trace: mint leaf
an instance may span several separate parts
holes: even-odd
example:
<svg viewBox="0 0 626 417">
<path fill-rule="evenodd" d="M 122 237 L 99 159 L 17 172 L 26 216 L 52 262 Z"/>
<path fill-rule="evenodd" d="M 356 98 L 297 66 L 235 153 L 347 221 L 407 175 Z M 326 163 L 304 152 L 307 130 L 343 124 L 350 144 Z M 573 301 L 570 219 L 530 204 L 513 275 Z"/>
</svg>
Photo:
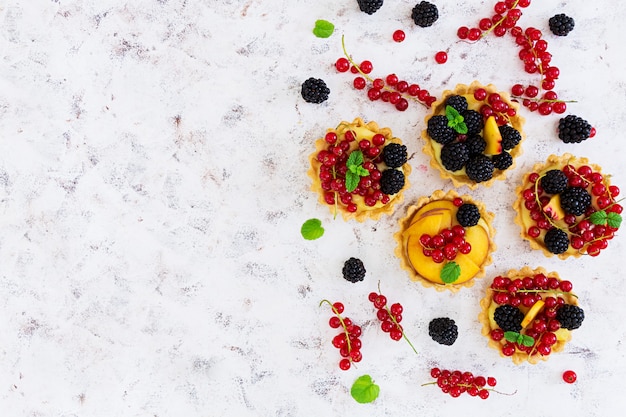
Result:
<svg viewBox="0 0 626 417">
<path fill-rule="evenodd" d="M 504 334 L 504 338 L 509 342 L 513 342 L 513 343 L 517 342 L 518 338 L 520 335 L 519 333 L 511 331 L 506 331 Z"/>
<path fill-rule="evenodd" d="M 370 375 L 363 375 L 356 380 L 353 384 L 351 390 L 351 396 L 359 403 L 369 403 L 374 401 L 378 397 L 380 390 L 379 386 L 374 383 Z"/>
<path fill-rule="evenodd" d="M 304 222 L 301 228 L 301 233 L 304 239 L 309 240 L 314 240 L 320 238 L 324 233 L 324 229 L 321 225 L 321 220 L 313 218 Z"/>
<path fill-rule="evenodd" d="M 370 172 L 361 166 L 358 166 L 355 173 L 360 176 L 366 176 L 370 175 Z"/>
<path fill-rule="evenodd" d="M 363 164 L 364 160 L 363 153 L 359 150 L 355 150 L 350 154 L 346 163 L 347 167 L 349 168 L 352 166 L 359 166 Z"/>
<path fill-rule="evenodd" d="M 521 344 L 525 346 L 530 347 L 534 345 L 535 341 L 533 337 L 526 335 L 522 335 L 522 342 Z"/>
<path fill-rule="evenodd" d="M 447 284 L 455 282 L 459 278 L 461 271 L 460 266 L 455 262 L 447 262 L 444 266 L 440 273 L 440 277 L 443 282 Z"/>
<path fill-rule="evenodd" d="M 314 35 L 320 38 L 328 38 L 333 34 L 334 30 L 334 24 L 328 21 L 324 20 L 317 20 L 314 27 L 313 32 Z"/>
<path fill-rule="evenodd" d="M 622 217 L 620 214 L 613 212 L 609 212 L 607 218 L 607 225 L 612 228 L 618 229 L 620 226 L 622 221 Z"/>
<path fill-rule="evenodd" d="M 346 172 L 345 183 L 347 192 L 351 192 L 355 190 L 359 184 L 360 176 L 350 170 Z"/>
<path fill-rule="evenodd" d="M 608 217 L 607 213 L 603 210 L 599 210 L 591 214 L 590 219 L 591 222 L 595 225 L 604 225 L 607 223 Z"/>
<path fill-rule="evenodd" d="M 458 133 L 462 134 L 466 134 L 468 131 L 467 125 L 465 124 L 463 116 L 455 109 L 453 107 L 448 105 L 446 108 L 446 116 L 448 120 L 448 126 L 454 129 Z"/>
</svg>

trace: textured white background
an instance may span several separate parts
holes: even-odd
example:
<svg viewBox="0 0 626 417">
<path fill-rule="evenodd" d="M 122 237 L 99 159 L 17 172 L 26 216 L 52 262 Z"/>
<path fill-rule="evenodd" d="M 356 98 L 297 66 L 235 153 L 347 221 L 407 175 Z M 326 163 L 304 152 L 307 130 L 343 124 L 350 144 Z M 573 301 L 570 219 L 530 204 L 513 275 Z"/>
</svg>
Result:
<svg viewBox="0 0 626 417">
<path fill-rule="evenodd" d="M 623 278 L 624 239 L 619 235 L 599 257 L 558 261 L 530 251 L 513 222 L 514 187 L 529 168 L 552 153 L 587 156 L 625 190 L 623 125 L 626 120 L 623 33 L 626 10 L 618 0 L 588 2 L 534 1 L 519 22 L 542 30 L 561 74 L 556 91 L 571 103 L 568 112 L 586 118 L 599 130 L 596 137 L 580 144 L 562 144 L 554 133 L 559 116 L 543 117 L 528 113 L 523 154 L 508 179 L 470 193 L 496 213 L 497 247 L 488 277 L 527 265 L 545 267 L 572 281 L 588 317 L 565 350 L 539 365 L 515 366 L 487 347 L 476 319 L 487 278 L 456 294 L 440 293 L 409 281 L 394 257 L 393 235 L 407 204 L 438 189 L 451 189 L 428 165 L 419 137 L 427 110 L 414 102 L 403 114 L 350 88 L 352 76 L 336 73 L 331 65 L 341 54 L 341 34 L 355 60 L 371 59 L 378 77 L 392 72 L 439 95 L 445 89 L 477 79 L 507 90 L 515 83 L 536 82 L 536 77 L 524 74 L 512 39 L 491 37 L 473 45 L 456 41 L 456 29 L 492 14 L 494 1 L 439 1 L 440 21 L 425 30 L 414 25 L 409 14 L 416 2 L 388 0 L 372 17 L 359 11 L 355 0 L 27 0 L 0 0 L 0 408 L 3 416 L 233 416 L 402 415 L 605 416 L 626 403 L 623 393 L 626 287 Z M 308 189 L 307 157 L 326 128 L 359 116 L 390 127 L 415 156 L 405 203 L 393 216 L 363 223 L 337 221 Z M 348 373 L 338 370 L 338 352 L 330 345 L 329 310 L 317 306 L 323 298 L 346 303 L 346 314 L 363 325 L 363 361 Z M 496 376 L 500 391 L 517 392 L 514 396 L 493 395 L 485 401 L 465 395 L 455 400 L 431 386 L 421 388 L 432 365 Z M 416 356 L 405 342 L 394 342 L 379 330 L 367 295 L 379 282 L 390 301 L 404 303 L 405 330 L 420 352 Z M 452 347 L 438 345 L 426 334 L 429 320 L 446 315 L 458 321 L 460 336 Z M 348 394 L 354 378 L 369 372 L 382 389 L 374 404 L 358 405 Z M 310 76 L 325 79 L 332 92 L 328 101 L 320 105 L 305 103 L 300 96 L 300 84 Z M 341 265 L 350 255 L 362 258 L 368 271 L 365 282 L 351 284 L 341 278 Z M 576 18 L 576 29 L 563 39 L 550 34 L 546 20 L 560 11 Z M 299 226 L 308 218 L 319 217 L 327 228 L 324 237 L 311 243 L 300 238 Z M 336 33 L 328 39 L 317 39 L 310 31 L 319 17 L 336 23 Z M 575 369 L 580 380 L 572 386 L 560 380 L 565 369 Z M 437 66 L 432 57 L 438 50 L 449 50 L 449 63 Z M 408 39 L 399 45 L 390 39 L 394 29 L 405 29 Z"/>
</svg>

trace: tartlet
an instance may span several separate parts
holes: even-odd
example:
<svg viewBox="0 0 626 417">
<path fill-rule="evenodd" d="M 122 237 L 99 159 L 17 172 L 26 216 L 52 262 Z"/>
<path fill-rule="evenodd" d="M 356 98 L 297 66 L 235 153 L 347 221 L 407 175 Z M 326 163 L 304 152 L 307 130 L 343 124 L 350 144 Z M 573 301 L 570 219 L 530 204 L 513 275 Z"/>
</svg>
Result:
<svg viewBox="0 0 626 417">
<path fill-rule="evenodd" d="M 492 225 L 494 214 L 486 210 L 484 204 L 473 200 L 467 195 L 460 196 L 454 189 L 447 192 L 438 189 L 429 197 L 422 197 L 414 204 L 408 206 L 406 216 L 399 221 L 399 231 L 394 234 L 396 245 L 395 254 L 400 260 L 402 268 L 406 270 L 413 281 L 419 281 L 426 287 L 433 287 L 439 291 L 451 290 L 456 291 L 463 287 L 471 287 L 474 283 L 474 278 L 484 276 L 486 266 L 492 263 L 492 254 L 496 247 L 494 240 L 495 230 Z M 440 253 L 434 253 L 438 250 L 443 253 L 443 260 Z M 464 242 L 470 247 L 463 247 Z M 458 235 L 464 239 L 458 240 Z M 449 245 L 457 248 L 445 247 Z"/>
<path fill-rule="evenodd" d="M 438 170 L 442 178 L 451 180 L 454 186 L 458 188 L 464 185 L 473 190 L 480 185 L 489 186 L 495 181 L 506 179 L 506 170 L 514 168 L 516 159 L 522 152 L 521 142 L 526 138 L 523 129 L 525 119 L 518 114 L 519 104 L 511 100 L 507 92 L 499 92 L 493 84 L 483 85 L 475 81 L 469 85 L 459 84 L 452 90 L 445 90 L 440 99 L 433 103 L 431 113 L 424 118 L 427 128 L 422 131 L 421 135 L 425 142 L 423 152 L 430 157 L 432 167 Z M 449 113 L 449 107 L 455 109 L 457 113 Z M 459 115 L 463 118 L 462 123 Z"/>
<path fill-rule="evenodd" d="M 513 206 L 516 213 L 515 222 L 520 226 L 522 238 L 528 241 L 532 249 L 541 250 L 548 258 L 556 255 L 560 258 L 579 257 L 584 254 L 595 256 L 607 247 L 621 223 L 622 206 L 616 202 L 619 192 L 619 188 L 611 184 L 608 177 L 602 174 L 601 169 L 598 165 L 590 164 L 587 158 L 577 157 L 567 153 L 561 156 L 550 155 L 545 162 L 535 164 L 530 172 L 524 175 L 521 185 L 516 188 L 517 198 Z"/>
<path fill-rule="evenodd" d="M 352 122 L 343 121 L 335 128 L 329 128 L 324 136 L 315 141 L 315 151 L 309 156 L 310 168 L 307 175 L 312 179 L 311 190 L 318 194 L 320 203 L 327 205 L 333 214 L 340 213 L 345 220 L 354 219 L 361 222 L 367 219 L 377 220 L 384 214 L 391 214 L 395 206 L 403 201 L 403 192 L 409 185 L 408 177 L 412 169 L 407 162 L 408 156 L 406 147 L 399 138 L 393 136 L 391 129 L 386 127 L 382 128 L 374 121 L 366 123 L 359 117 Z"/>
<path fill-rule="evenodd" d="M 500 275 L 494 278 L 484 297 L 480 302 L 481 311 L 477 317 L 482 325 L 481 334 L 489 339 L 488 345 L 499 351 L 500 356 L 510 358 L 516 364 L 527 362 L 534 364 L 547 360 L 552 353 L 562 351 L 571 338 L 571 332 L 581 326 L 584 319 L 584 312 L 578 305 L 578 299 L 572 291 L 573 286 L 570 281 L 562 280 L 556 272 L 547 272 L 542 266 L 535 269 L 526 266 L 519 270 L 509 270 L 506 275 Z"/>
</svg>

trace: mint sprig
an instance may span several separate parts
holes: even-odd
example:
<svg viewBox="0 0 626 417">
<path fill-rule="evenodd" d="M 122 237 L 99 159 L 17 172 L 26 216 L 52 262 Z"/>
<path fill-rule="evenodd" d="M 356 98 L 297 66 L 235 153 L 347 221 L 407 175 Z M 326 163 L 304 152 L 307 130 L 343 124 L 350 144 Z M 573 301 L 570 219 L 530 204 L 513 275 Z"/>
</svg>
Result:
<svg viewBox="0 0 626 417">
<path fill-rule="evenodd" d="M 534 346 L 535 340 L 533 337 L 516 332 L 511 331 L 507 331 L 504 333 L 504 337 L 507 341 L 528 347 Z"/>
<path fill-rule="evenodd" d="M 604 210 L 600 210 L 591 214 L 590 221 L 595 225 L 607 225 L 612 228 L 618 229 L 620 226 L 622 221 L 622 217 L 619 213 L 611 212 L 608 213 Z"/>
<path fill-rule="evenodd" d="M 454 108 L 448 105 L 446 107 L 446 116 L 448 120 L 448 126 L 455 130 L 458 134 L 466 134 L 468 131 L 467 125 L 465 124 L 463 116 Z"/>
<path fill-rule="evenodd" d="M 345 180 L 346 190 L 350 192 L 354 191 L 357 187 L 359 183 L 361 177 L 370 175 L 369 171 L 362 167 L 364 160 L 363 153 L 359 150 L 355 150 L 350 154 L 346 163 L 347 170 Z"/>
<path fill-rule="evenodd" d="M 380 391 L 380 387 L 374 383 L 370 375 L 364 375 L 356 379 L 351 388 L 351 395 L 357 402 L 362 403 L 369 403 L 374 401 L 378 396 Z"/>
<path fill-rule="evenodd" d="M 314 35 L 320 38 L 328 38 L 333 34 L 334 30 L 334 24 L 328 21 L 322 19 L 315 22 L 315 26 L 313 30 Z"/>
<path fill-rule="evenodd" d="M 449 284 L 455 282 L 459 277 L 461 273 L 461 269 L 459 265 L 455 262 L 449 262 L 445 264 L 440 273 L 440 278 L 444 283 Z"/>
<path fill-rule="evenodd" d="M 314 240 L 319 238 L 323 235 L 325 230 L 321 225 L 322 224 L 320 220 L 315 218 L 311 218 L 303 223 L 301 229 L 301 233 L 304 239 L 309 240 Z"/>
</svg>

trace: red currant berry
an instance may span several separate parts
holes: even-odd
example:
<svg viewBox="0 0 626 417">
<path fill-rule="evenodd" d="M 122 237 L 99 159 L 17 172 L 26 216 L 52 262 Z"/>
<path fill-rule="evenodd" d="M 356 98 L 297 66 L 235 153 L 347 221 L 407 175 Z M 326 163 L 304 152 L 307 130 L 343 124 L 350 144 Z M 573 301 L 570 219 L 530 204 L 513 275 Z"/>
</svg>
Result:
<svg viewBox="0 0 626 417">
<path fill-rule="evenodd" d="M 568 383 L 573 383 L 577 380 L 577 376 L 575 372 L 571 370 L 568 370 L 563 373 L 563 380 Z"/>
<path fill-rule="evenodd" d="M 338 72 L 346 72 L 349 70 L 350 66 L 348 59 L 341 57 L 336 61 L 335 66 Z"/>
<path fill-rule="evenodd" d="M 373 82 L 373 84 L 374 88 L 381 89 L 384 87 L 384 81 L 380 78 L 376 78 Z"/>
<path fill-rule="evenodd" d="M 462 26 L 457 29 L 457 36 L 458 38 L 463 40 L 468 38 L 469 30 L 469 28 L 465 26 Z"/>
<path fill-rule="evenodd" d="M 389 86 L 393 86 L 397 84 L 398 80 L 398 76 L 397 78 L 396 74 L 388 74 L 386 78 L 386 82 Z"/>
<path fill-rule="evenodd" d="M 364 89 L 366 85 L 366 80 L 362 77 L 356 77 L 353 82 L 353 85 L 355 89 L 360 90 Z"/>
<path fill-rule="evenodd" d="M 435 61 L 440 64 L 445 64 L 443 63 L 447 62 L 448 57 L 446 52 L 444 51 L 440 51 L 435 54 Z"/>
<path fill-rule="evenodd" d="M 366 60 L 362 62 L 359 67 L 363 73 L 368 74 L 372 72 L 373 68 L 373 65 L 370 60 Z"/>
<path fill-rule="evenodd" d="M 339 362 L 339 366 L 341 370 L 349 370 L 351 366 L 351 363 L 349 359 L 345 359 L 345 358 Z"/>
<path fill-rule="evenodd" d="M 498 329 L 493 329 L 490 334 L 492 340 L 497 341 L 501 341 L 504 336 L 504 332 L 502 329 L 496 328 Z"/>
<path fill-rule="evenodd" d="M 468 40 L 474 41 L 478 40 L 481 36 L 482 32 L 480 29 L 476 28 L 473 28 L 469 30 L 467 37 Z"/>
<path fill-rule="evenodd" d="M 404 31 L 402 30 L 395 30 L 393 34 L 393 39 L 394 41 L 399 43 L 403 41 L 404 41 L 406 36 Z"/>
</svg>

